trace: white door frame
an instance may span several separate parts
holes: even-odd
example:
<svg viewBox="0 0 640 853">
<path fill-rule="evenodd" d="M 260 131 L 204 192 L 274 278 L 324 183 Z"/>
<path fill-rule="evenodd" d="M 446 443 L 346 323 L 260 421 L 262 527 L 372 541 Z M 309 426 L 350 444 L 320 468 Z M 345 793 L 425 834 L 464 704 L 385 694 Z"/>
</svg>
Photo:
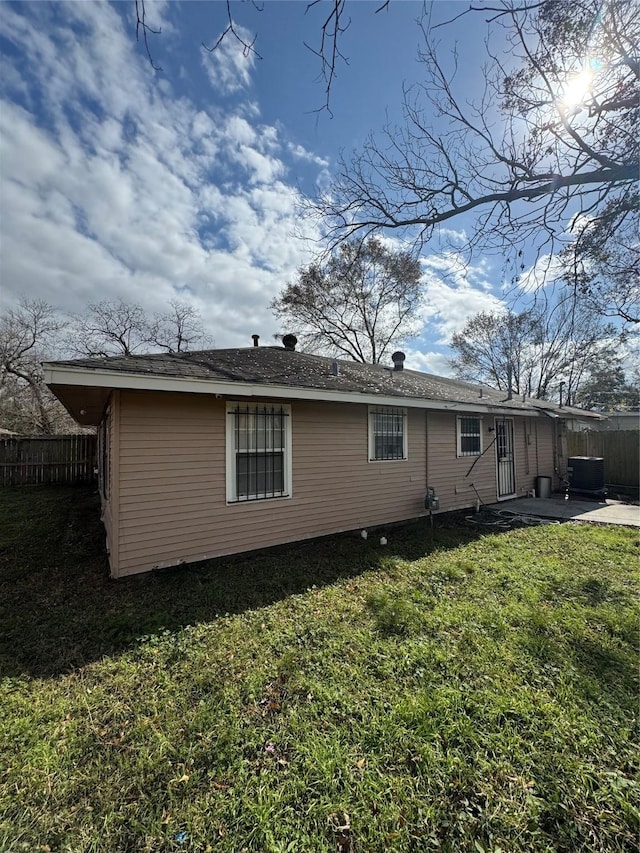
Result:
<svg viewBox="0 0 640 853">
<path fill-rule="evenodd" d="M 496 451 L 495 455 L 496 461 L 496 492 L 498 501 L 512 499 L 517 496 L 516 462 L 515 447 L 515 428 L 514 419 L 509 417 L 496 417 L 494 422 L 496 438 Z M 506 488 L 512 484 L 512 491 L 501 494 L 502 485 Z M 503 434 L 499 424 L 509 424 L 508 430 Z M 502 478 L 506 477 L 506 482 L 500 477 L 502 472 Z M 500 453 L 506 454 L 502 459 Z M 501 442 L 501 432 L 504 438 Z"/>
</svg>

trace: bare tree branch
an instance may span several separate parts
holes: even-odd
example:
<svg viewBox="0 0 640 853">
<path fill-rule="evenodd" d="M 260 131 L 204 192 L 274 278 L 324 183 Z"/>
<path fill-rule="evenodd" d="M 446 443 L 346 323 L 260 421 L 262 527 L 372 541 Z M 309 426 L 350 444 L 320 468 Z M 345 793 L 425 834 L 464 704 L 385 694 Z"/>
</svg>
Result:
<svg viewBox="0 0 640 853">
<path fill-rule="evenodd" d="M 169 310 L 163 314 L 156 314 L 151 321 L 147 323 L 145 335 L 146 343 L 171 353 L 183 352 L 195 349 L 210 348 L 214 346 L 213 339 L 205 332 L 200 313 L 190 304 L 173 298 L 169 303 Z"/>
<path fill-rule="evenodd" d="M 466 9 L 449 19 L 433 26 L 434 30 L 441 27 L 447 26 L 466 16 L 471 13 L 484 12 L 492 12 L 496 14 L 485 20 L 490 23 L 505 15 L 510 14 L 510 10 L 503 7 L 493 7 L 484 5 L 478 6 L 471 4 Z M 543 6 L 546 0 L 541 0 L 541 2 L 533 2 L 523 4 L 519 7 L 521 11 L 525 10 L 529 11 L 537 9 Z"/>
<path fill-rule="evenodd" d="M 234 22 L 231 11 L 230 0 L 226 0 L 227 21 L 227 25 L 213 46 L 209 48 L 203 41 L 202 45 L 207 51 L 212 52 L 218 49 L 228 35 L 232 35 L 235 39 L 242 47 L 243 56 L 247 59 L 251 53 L 258 59 L 262 59 L 262 57 L 255 48 L 255 44 L 257 40 L 257 32 L 250 42 L 243 38 L 240 34 L 237 27 Z M 255 3 L 251 4 L 260 12 L 263 8 Z"/>
<path fill-rule="evenodd" d="M 154 29 L 146 23 L 146 17 L 145 0 L 135 0 L 136 18 L 136 41 L 140 41 L 140 33 L 141 31 L 147 56 L 153 70 L 158 71 L 163 69 L 156 65 L 151 54 L 148 38 L 148 32 L 157 35 L 161 34 L 161 29 Z"/>
<path fill-rule="evenodd" d="M 340 60 L 348 65 L 348 59 L 340 50 L 340 40 L 350 25 L 350 18 L 345 24 L 345 7 L 348 0 L 329 0 L 330 7 L 320 26 L 320 36 L 318 45 L 314 47 L 307 41 L 303 42 L 305 46 L 320 62 L 319 79 L 323 81 L 325 86 L 325 95 L 323 104 L 312 112 L 320 113 L 325 111 L 332 116 L 330 105 L 332 88 L 337 74 L 337 67 Z M 264 57 L 256 50 L 257 32 L 250 38 L 244 37 L 243 30 L 234 19 L 231 6 L 231 0 L 225 0 L 226 25 L 213 45 L 209 46 L 205 42 L 201 42 L 203 48 L 212 53 L 219 49 L 228 37 L 233 38 L 242 48 L 243 57 L 247 58 L 251 55 L 260 60 Z M 143 41 L 148 60 L 155 71 L 162 70 L 160 66 L 156 65 L 151 52 L 148 35 L 161 33 L 161 29 L 153 29 L 146 21 L 145 0 L 135 0 L 136 18 L 136 41 Z M 325 8 L 328 0 L 308 0 L 305 10 L 305 14 L 316 7 Z M 383 0 L 374 10 L 375 14 L 388 10 L 390 5 L 390 0 Z M 259 12 L 264 11 L 265 5 L 252 0 L 251 6 Z M 223 3 L 212 3 L 212 8 L 216 8 Z M 291 8 L 298 4 L 290 3 Z"/>
<path fill-rule="evenodd" d="M 339 58 L 348 65 L 348 59 L 340 52 L 338 45 L 340 36 L 347 30 L 351 22 L 350 18 L 346 25 L 342 24 L 346 0 L 331 0 L 331 10 L 321 26 L 321 35 L 319 47 L 315 50 L 305 40 L 304 45 L 321 61 L 321 70 L 320 75 L 326 84 L 325 93 L 325 102 L 316 112 L 327 111 L 332 116 L 329 106 L 332 86 L 336 75 L 336 65 Z M 310 0 L 307 5 L 305 14 L 311 9 L 323 1 L 321 0 Z"/>
<path fill-rule="evenodd" d="M 640 13 L 635 5 L 616 0 L 603 6 L 596 0 L 550 0 L 521 4 L 507 0 L 489 5 L 472 5 L 464 12 L 489 11 L 510 47 L 510 70 L 489 48 L 483 96 L 474 104 L 456 90 L 457 56 L 451 55 L 451 70 L 446 72 L 430 29 L 423 22 L 425 83 L 404 93 L 405 125 L 385 127 L 381 135 L 371 135 L 360 152 L 340 161 L 337 179 L 323 195 L 307 202 L 307 211 L 322 220 L 330 249 L 358 237 L 363 240 L 378 233 L 395 232 L 419 246 L 442 233 L 441 228 L 457 218 L 473 216 L 467 254 L 479 249 L 512 252 L 514 247 L 528 246 L 534 253 L 551 252 L 571 241 L 569 227 L 581 217 L 597 218 L 606 207 L 617 202 L 637 181 L 640 168 L 640 148 L 636 131 L 640 115 L 637 68 L 640 39 Z M 581 74 L 579 97 L 571 100 L 572 82 Z"/>
</svg>

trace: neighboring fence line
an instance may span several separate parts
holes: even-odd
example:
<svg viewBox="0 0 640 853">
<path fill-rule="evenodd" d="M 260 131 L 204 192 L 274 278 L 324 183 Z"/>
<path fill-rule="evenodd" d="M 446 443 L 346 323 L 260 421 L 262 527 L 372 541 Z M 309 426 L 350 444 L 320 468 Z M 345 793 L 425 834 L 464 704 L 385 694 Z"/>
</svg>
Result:
<svg viewBox="0 0 640 853">
<path fill-rule="evenodd" d="M 604 457 L 604 462 L 606 483 L 610 485 L 631 487 L 638 488 L 640 479 L 639 471 L 640 457 L 640 430 L 626 430 L 622 431 L 599 431 L 567 432 L 568 456 Z"/>
<path fill-rule="evenodd" d="M 33 484 L 73 484 L 91 481 L 94 477 L 94 472 L 96 453 L 96 436 L 91 434 L 76 434 L 72 435 L 37 436 L 4 438 L 0 439 L 0 485 L 7 486 Z"/>
</svg>

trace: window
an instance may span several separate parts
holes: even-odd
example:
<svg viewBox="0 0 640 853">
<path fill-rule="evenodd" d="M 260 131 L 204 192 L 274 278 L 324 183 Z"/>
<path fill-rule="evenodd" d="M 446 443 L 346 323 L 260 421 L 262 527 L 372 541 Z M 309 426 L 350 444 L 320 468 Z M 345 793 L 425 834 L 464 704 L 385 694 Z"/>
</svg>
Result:
<svg viewBox="0 0 640 853">
<path fill-rule="evenodd" d="M 406 416 L 406 409 L 386 407 L 369 408 L 369 461 L 390 460 L 402 460 L 407 458 Z"/>
<path fill-rule="evenodd" d="M 510 456 L 511 450 L 510 451 L 509 431 L 510 422 L 503 420 L 501 421 L 496 421 L 496 450 L 497 456 L 500 461 L 507 459 Z"/>
<path fill-rule="evenodd" d="M 235 403 L 227 403 L 227 501 L 232 502 L 288 497 L 291 493 L 291 426 L 290 407 L 276 404 L 251 405 Z"/>
<path fill-rule="evenodd" d="M 479 456 L 482 452 L 482 439 L 481 426 L 482 420 L 478 417 L 469 417 L 463 416 L 457 418 L 457 456 Z"/>
</svg>

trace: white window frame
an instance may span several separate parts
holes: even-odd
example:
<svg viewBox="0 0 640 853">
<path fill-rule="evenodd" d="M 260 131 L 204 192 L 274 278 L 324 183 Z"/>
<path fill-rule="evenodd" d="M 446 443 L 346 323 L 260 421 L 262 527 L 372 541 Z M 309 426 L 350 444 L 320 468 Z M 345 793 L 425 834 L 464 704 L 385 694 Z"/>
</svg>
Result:
<svg viewBox="0 0 640 853">
<path fill-rule="evenodd" d="M 227 504 L 238 504 L 292 499 L 292 423 L 291 406 L 279 402 L 265 401 L 256 403 L 239 400 L 227 402 L 225 411 L 226 449 L 226 498 Z M 248 496 L 238 496 L 236 492 L 236 468 L 237 456 L 235 422 L 233 415 L 238 407 L 242 409 L 253 408 L 259 409 L 273 406 L 283 411 L 284 416 L 284 444 L 283 462 L 284 468 L 283 475 L 284 495 L 259 494 Z"/>
<path fill-rule="evenodd" d="M 483 417 L 473 414 L 457 415 L 456 426 L 456 435 L 457 457 L 469 458 L 481 456 L 483 452 Z M 470 452 L 462 450 L 462 438 L 479 435 L 479 443 L 480 447 L 478 452 Z M 463 419 L 466 420 L 470 419 L 477 420 L 479 425 L 479 433 L 463 433 L 461 423 Z"/>
<path fill-rule="evenodd" d="M 369 462 L 382 463 L 390 463 L 404 461 L 408 460 L 408 415 L 407 408 L 390 406 L 368 406 L 368 458 Z M 398 413 L 402 415 L 403 433 L 403 453 L 402 457 L 387 459 L 375 457 L 375 450 L 374 415 L 380 412 Z"/>
</svg>

